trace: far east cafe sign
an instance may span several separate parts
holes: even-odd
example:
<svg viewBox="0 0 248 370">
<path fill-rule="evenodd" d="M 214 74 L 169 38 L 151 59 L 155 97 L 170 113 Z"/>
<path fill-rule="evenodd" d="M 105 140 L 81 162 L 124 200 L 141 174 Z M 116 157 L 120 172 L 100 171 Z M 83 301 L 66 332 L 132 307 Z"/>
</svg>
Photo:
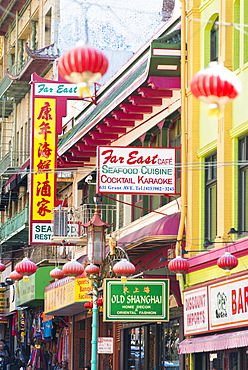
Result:
<svg viewBox="0 0 248 370">
<path fill-rule="evenodd" d="M 62 131 L 62 117 L 66 115 L 66 105 L 67 99 L 78 99 L 78 89 L 77 85 L 68 83 L 62 83 L 43 79 L 33 73 L 31 82 L 32 88 L 33 111 L 32 112 L 32 130 L 31 161 L 31 178 L 30 201 L 31 206 L 30 213 L 30 233 L 29 238 L 30 244 L 38 244 L 49 243 L 52 236 L 52 231 L 53 209 L 56 205 L 56 181 L 57 155 L 57 137 Z M 71 236 L 78 236 L 73 234 L 73 230 L 68 230 Z"/>
<path fill-rule="evenodd" d="M 176 162 L 176 148 L 144 147 L 112 147 L 100 146 L 98 149 L 98 192 L 101 193 L 149 194 L 176 194 L 176 172 L 175 168 Z"/>
</svg>

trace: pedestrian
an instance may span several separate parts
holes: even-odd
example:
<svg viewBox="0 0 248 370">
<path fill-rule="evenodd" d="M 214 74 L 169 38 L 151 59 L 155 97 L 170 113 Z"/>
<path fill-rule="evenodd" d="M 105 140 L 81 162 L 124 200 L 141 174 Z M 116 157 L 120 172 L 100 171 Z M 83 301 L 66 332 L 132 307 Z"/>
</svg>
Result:
<svg viewBox="0 0 248 370">
<path fill-rule="evenodd" d="M 26 370 L 32 370 L 32 365 L 28 364 L 26 367 Z"/>
<path fill-rule="evenodd" d="M 212 370 L 218 370 L 219 368 L 219 359 L 215 358 L 217 359 L 213 359 L 213 366 Z"/>
<path fill-rule="evenodd" d="M 68 361 L 62 361 L 61 366 L 62 364 L 61 368 L 64 370 L 69 370 L 68 367 Z"/>
<path fill-rule="evenodd" d="M 0 344 L 3 344 L 4 345 L 4 349 L 8 352 L 9 358 L 10 356 L 10 351 L 9 347 L 6 343 L 4 339 L 0 339 Z"/>
<path fill-rule="evenodd" d="M 0 345 L 0 358 L 2 359 L 1 364 L 1 368 L 2 370 L 6 370 L 10 360 L 9 355 L 6 349 L 4 349 L 5 345 L 3 343 L 1 344 Z"/>
<path fill-rule="evenodd" d="M 91 370 L 91 367 L 90 366 L 86 366 L 85 365 L 84 370 Z"/>
</svg>

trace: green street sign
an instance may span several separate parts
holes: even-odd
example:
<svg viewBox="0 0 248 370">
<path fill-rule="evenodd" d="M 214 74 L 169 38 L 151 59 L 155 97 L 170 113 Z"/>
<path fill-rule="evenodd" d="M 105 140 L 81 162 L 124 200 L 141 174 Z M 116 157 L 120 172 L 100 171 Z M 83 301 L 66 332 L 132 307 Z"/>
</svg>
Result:
<svg viewBox="0 0 248 370">
<path fill-rule="evenodd" d="M 169 321 L 169 280 L 147 279 L 134 279 L 123 282 L 119 279 L 105 279 L 104 284 L 104 308 L 103 312 L 104 316 L 104 321 L 126 321 L 133 322 L 156 321 Z"/>
</svg>

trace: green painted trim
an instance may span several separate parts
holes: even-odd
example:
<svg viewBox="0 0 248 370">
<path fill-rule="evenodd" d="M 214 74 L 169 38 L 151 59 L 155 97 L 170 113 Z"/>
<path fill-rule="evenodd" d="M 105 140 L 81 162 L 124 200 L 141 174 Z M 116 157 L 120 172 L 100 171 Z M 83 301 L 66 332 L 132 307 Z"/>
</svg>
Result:
<svg viewBox="0 0 248 370">
<path fill-rule="evenodd" d="M 237 127 L 234 128 L 229 131 L 231 139 L 232 138 L 233 138 L 241 136 L 244 134 L 246 134 L 248 131 L 248 121 L 247 121 L 243 123 Z"/>
<path fill-rule="evenodd" d="M 197 154 L 198 158 L 203 157 L 205 157 L 210 154 L 214 151 L 216 151 L 217 147 L 217 140 L 212 141 L 214 142 L 208 144 L 202 148 L 197 151 Z"/>
<path fill-rule="evenodd" d="M 239 162 L 238 161 L 238 147 L 239 141 L 237 137 L 234 137 L 232 141 L 232 149 L 233 153 L 232 154 L 234 166 L 233 164 L 232 188 L 233 189 L 232 206 L 233 211 L 232 214 L 232 226 L 236 229 L 238 229 L 238 174 L 239 170 L 237 165 L 234 164 Z"/>
</svg>

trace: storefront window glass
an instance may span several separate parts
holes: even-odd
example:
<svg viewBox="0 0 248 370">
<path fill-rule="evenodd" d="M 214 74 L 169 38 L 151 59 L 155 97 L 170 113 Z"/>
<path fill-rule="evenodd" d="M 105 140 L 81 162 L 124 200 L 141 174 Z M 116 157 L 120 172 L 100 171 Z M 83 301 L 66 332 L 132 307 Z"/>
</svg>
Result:
<svg viewBox="0 0 248 370">
<path fill-rule="evenodd" d="M 124 341 L 125 342 L 123 354 L 124 358 L 124 370 L 154 370 L 158 369 L 163 370 L 179 370 L 179 357 L 178 353 L 179 337 L 179 319 L 174 319 L 169 322 L 165 322 L 160 324 L 149 324 L 137 327 L 129 328 L 125 330 Z"/>
<path fill-rule="evenodd" d="M 229 353 L 229 369 L 232 370 L 238 370 L 238 352 L 233 352 Z"/>
<path fill-rule="evenodd" d="M 129 364 L 129 369 L 138 370 L 143 370 L 144 368 L 144 327 L 141 327 L 137 328 L 129 329 L 129 330 L 131 337 L 131 345 L 128 362 Z"/>
<path fill-rule="evenodd" d="M 209 357 L 210 365 L 210 370 L 223 370 L 224 368 L 223 357 L 223 353 L 210 353 L 210 359 Z"/>
<path fill-rule="evenodd" d="M 180 320 L 176 319 L 167 323 L 163 323 L 162 338 L 163 342 L 163 346 L 162 351 L 163 351 L 162 356 L 164 364 L 164 370 L 178 370 L 179 368 L 178 346 L 179 344 L 179 321 Z"/>
</svg>

